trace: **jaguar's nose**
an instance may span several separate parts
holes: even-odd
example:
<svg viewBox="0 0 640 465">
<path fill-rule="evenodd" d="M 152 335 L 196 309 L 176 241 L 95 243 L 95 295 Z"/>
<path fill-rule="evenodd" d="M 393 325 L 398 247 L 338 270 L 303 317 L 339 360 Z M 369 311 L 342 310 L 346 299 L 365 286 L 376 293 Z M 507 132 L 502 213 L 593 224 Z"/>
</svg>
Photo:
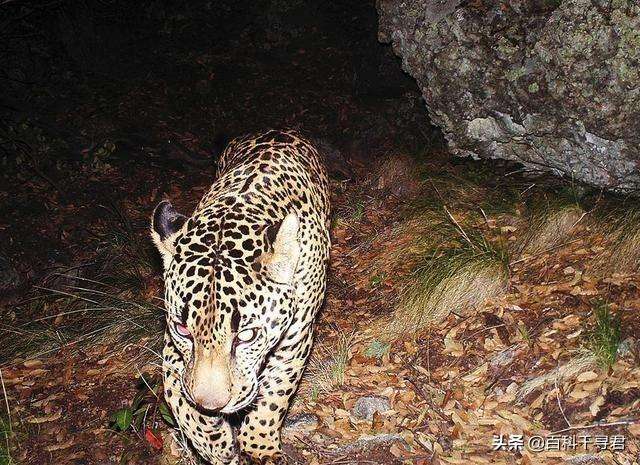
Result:
<svg viewBox="0 0 640 465">
<path fill-rule="evenodd" d="M 196 345 L 193 363 L 191 370 L 187 369 L 186 378 L 186 384 L 195 403 L 201 407 L 208 410 L 218 410 L 227 405 L 231 398 L 231 374 L 227 358 L 220 354 L 220 352 Z"/>
<path fill-rule="evenodd" d="M 231 393 L 230 389 L 219 386 L 215 383 L 207 384 L 202 383 L 194 387 L 192 394 L 194 402 L 204 409 L 209 410 L 216 411 L 221 409 L 228 404 L 231 398 Z"/>
</svg>

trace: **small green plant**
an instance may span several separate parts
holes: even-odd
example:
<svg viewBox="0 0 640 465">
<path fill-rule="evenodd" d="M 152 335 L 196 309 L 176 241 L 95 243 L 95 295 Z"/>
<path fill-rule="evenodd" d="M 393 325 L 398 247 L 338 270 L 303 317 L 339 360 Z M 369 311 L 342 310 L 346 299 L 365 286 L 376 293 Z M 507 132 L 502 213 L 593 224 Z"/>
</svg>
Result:
<svg viewBox="0 0 640 465">
<path fill-rule="evenodd" d="M 13 432 L 10 421 L 8 419 L 0 417 L 0 465 L 14 465 L 15 463 L 11 455 L 11 443 L 13 436 Z"/>
<path fill-rule="evenodd" d="M 317 402 L 319 398 L 320 394 L 320 388 L 316 385 L 314 386 L 312 386 L 310 394 L 311 401 L 313 402 Z"/>
<path fill-rule="evenodd" d="M 363 218 L 366 207 L 365 199 L 359 198 L 347 204 L 336 207 L 334 219 L 336 223 L 331 226 L 353 227 L 353 223 L 358 222 Z"/>
<path fill-rule="evenodd" d="M 370 287 L 375 288 L 373 287 L 378 287 L 385 279 L 387 274 L 383 273 L 373 275 L 370 281 Z"/>
<path fill-rule="evenodd" d="M 15 463 L 11 455 L 12 444 L 15 439 L 15 433 L 12 425 L 10 405 L 5 387 L 2 371 L 0 369 L 0 387 L 2 395 L 1 399 L 3 409 L 6 411 L 0 415 L 0 465 L 14 465 Z"/>
<path fill-rule="evenodd" d="M 520 323 L 517 326 L 517 330 L 523 341 L 527 343 L 528 345 L 532 345 L 533 340 L 530 332 L 526 325 L 522 322 L 518 322 Z"/>
<path fill-rule="evenodd" d="M 119 432 L 133 431 L 138 437 L 143 438 L 157 449 L 162 449 L 162 441 L 155 432 L 160 418 L 174 428 L 176 423 L 167 405 L 160 396 L 162 383 L 159 379 L 145 374 L 140 374 L 137 393 L 128 406 L 115 411 L 110 417 L 110 425 L 113 430 Z"/>
<path fill-rule="evenodd" d="M 348 362 L 348 353 L 338 353 L 336 357 L 334 357 L 331 364 L 329 368 L 329 378 L 335 386 L 340 386 L 344 385 L 345 373 Z"/>
<path fill-rule="evenodd" d="M 364 202 L 360 201 L 357 201 L 354 208 L 352 215 L 352 218 L 357 221 L 359 221 L 363 218 L 365 210 L 365 206 Z"/>
<path fill-rule="evenodd" d="M 354 344 L 355 334 L 340 332 L 337 342 L 330 347 L 327 346 L 314 348 L 314 354 L 309 364 L 304 381 L 309 388 L 309 393 L 312 400 L 317 399 L 320 393 L 328 392 L 335 388 L 343 385 L 345 381 L 345 374 L 350 358 L 351 352 L 351 348 Z"/>
<path fill-rule="evenodd" d="M 593 353 L 596 358 L 598 363 L 602 368 L 607 370 L 611 368 L 616 361 L 618 349 L 621 341 L 621 325 L 620 318 L 611 312 L 609 304 L 603 301 L 596 301 L 593 306 L 593 315 L 594 321 L 593 325 L 586 333 L 586 345 L 589 351 Z"/>
<path fill-rule="evenodd" d="M 377 340 L 374 340 L 369 344 L 365 350 L 365 356 L 375 358 L 379 360 L 389 353 L 391 347 L 390 343 Z"/>
<path fill-rule="evenodd" d="M 340 222 L 340 218 L 336 215 L 333 215 L 330 222 L 330 230 L 332 231 L 338 226 Z"/>
</svg>

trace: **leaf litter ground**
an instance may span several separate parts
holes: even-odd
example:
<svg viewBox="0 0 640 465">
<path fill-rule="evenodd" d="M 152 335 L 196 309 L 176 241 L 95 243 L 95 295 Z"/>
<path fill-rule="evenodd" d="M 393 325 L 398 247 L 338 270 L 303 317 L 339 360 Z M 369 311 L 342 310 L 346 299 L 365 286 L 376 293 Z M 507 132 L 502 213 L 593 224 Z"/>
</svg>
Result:
<svg viewBox="0 0 640 465">
<path fill-rule="evenodd" d="M 426 121 L 427 115 L 413 86 L 398 89 L 395 95 L 362 96 L 353 90 L 352 47 L 317 34 L 310 43 L 291 46 L 286 59 L 275 64 L 250 52 L 238 60 L 222 47 L 184 53 L 167 50 L 166 70 L 59 97 L 68 103 L 54 119 L 87 139 L 84 150 L 56 149 L 56 135 L 39 134 L 33 166 L 6 170 L 19 181 L 12 192 L 0 192 L 0 229 L 12 237 L 0 247 L 27 281 L 2 297 L 4 354 L 37 333 L 47 332 L 47 351 L 29 348 L 38 355 L 4 357 L 1 374 L 8 411 L 1 416 L 0 464 L 188 463 L 179 439 L 162 417 L 160 400 L 148 399 L 138 405 L 125 432 L 113 427 L 113 413 L 129 408 L 140 391 L 140 375 L 159 373 L 157 326 L 128 326 L 128 344 L 105 344 L 102 331 L 92 344 L 73 343 L 78 333 L 96 330 L 87 297 L 77 289 L 86 277 L 112 287 L 117 298 L 158 307 L 162 289 L 156 256 L 143 263 L 125 259 L 145 248 L 148 217 L 155 202 L 167 196 L 183 211 L 191 210 L 213 178 L 213 166 L 195 168 L 185 162 L 184 148 L 204 156 L 220 129 L 232 134 L 270 126 L 292 125 L 306 129 L 345 156 L 352 180 L 331 182 L 334 211 L 332 256 L 326 304 L 319 318 L 313 359 L 289 416 L 308 420 L 286 428 L 283 437 L 289 463 L 347 464 L 356 463 L 577 463 L 636 464 L 639 451 L 640 374 L 637 337 L 640 331 L 638 262 L 632 237 L 621 232 L 636 225 L 632 207 L 620 213 L 599 197 L 578 211 L 566 192 L 575 190 L 552 181 L 509 174 L 512 168 L 448 159 L 412 120 Z M 450 250 L 474 250 L 472 231 L 480 232 L 491 250 L 509 250 L 507 285 L 495 286 L 485 300 L 470 306 L 450 300 L 440 318 L 390 338 L 382 329 L 401 315 L 402 297 L 420 282 L 454 284 L 459 274 L 426 274 L 461 257 Z M 593 444 L 536 452 L 526 449 L 493 451 L 496 435 L 548 436 L 557 431 L 560 436 L 625 437 L 624 451 L 600 450 Z M 372 395 L 386 398 L 391 408 L 363 420 L 353 412 L 360 397 Z M 615 321 L 599 332 L 595 309 L 604 304 L 619 321 L 620 334 L 608 343 Z M 33 287 L 73 290 L 68 300 Z M 604 357 L 615 346 L 616 361 L 609 367 Z M 114 270 L 127 270 L 128 280 L 114 279 Z M 496 265 L 479 252 L 482 269 Z M 600 210 L 626 222 L 621 229 Z M 424 304 L 443 307 L 444 298 L 430 299 Z M 344 160 L 331 160 L 332 167 L 344 171 Z M 11 459 L 2 462 L 6 441 Z M 124 245 L 115 248 L 114 230 Z M 41 326 L 32 327 L 33 320 L 44 318 Z M 535 202 L 545 206 L 532 213 Z"/>
<path fill-rule="evenodd" d="M 640 402 L 640 370 L 637 351 L 639 283 L 637 274 L 597 275 L 592 266 L 609 248 L 606 237 L 599 233 L 596 221 L 585 221 L 561 244 L 552 250 L 512 260 L 507 291 L 471 309 L 460 308 L 410 336 L 382 343 L 365 331 L 374 322 L 389 316 L 399 303 L 398 290 L 411 283 L 411 263 L 378 260 L 376 270 L 369 264 L 387 251 L 383 243 L 396 244 L 398 227 L 415 215 L 410 204 L 426 194 L 423 190 L 413 198 L 394 198 L 366 183 L 333 183 L 335 212 L 331 269 L 326 304 L 319 320 L 315 359 L 343 351 L 343 360 L 326 362 L 323 383 L 316 383 L 318 374 L 310 369 L 289 416 L 311 415 L 313 419 L 309 426 L 285 428 L 284 435 L 288 460 L 293 463 L 569 463 L 583 455 L 596 463 L 633 463 L 638 453 L 638 406 Z M 127 347 L 98 346 L 64 350 L 41 357 L 10 361 L 1 370 L 11 412 L 16 463 L 162 463 L 180 460 L 181 454 L 160 416 L 144 420 L 153 437 L 131 431 L 117 433 L 109 425 L 114 412 L 132 402 L 140 373 L 159 373 L 155 356 L 139 356 L 152 350 L 151 335 Z M 622 320 L 620 340 L 624 342 L 612 367 L 602 367 L 588 347 L 586 335 L 593 327 L 595 298 L 606 302 Z M 625 437 L 624 451 L 602 450 L 593 443 L 586 447 L 565 445 L 554 451 L 494 450 L 495 437 L 548 436 L 555 432 L 560 436 Z M 485 234 L 516 243 L 526 233 L 526 213 L 488 215 L 483 226 Z M 374 395 L 388 399 L 391 409 L 360 419 L 352 411 L 359 397 Z M 448 208 L 461 219 L 465 209 L 454 202 Z M 160 291 L 160 285 L 154 277 L 151 293 Z"/>
</svg>

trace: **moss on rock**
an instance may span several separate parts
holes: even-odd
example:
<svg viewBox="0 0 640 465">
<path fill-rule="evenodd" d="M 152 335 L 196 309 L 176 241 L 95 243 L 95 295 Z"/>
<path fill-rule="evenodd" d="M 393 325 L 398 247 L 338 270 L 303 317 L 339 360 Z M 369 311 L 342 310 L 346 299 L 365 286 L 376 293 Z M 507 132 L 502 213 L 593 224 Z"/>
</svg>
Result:
<svg viewBox="0 0 640 465">
<path fill-rule="evenodd" d="M 454 154 L 508 159 L 524 163 L 529 169 L 544 170 L 616 191 L 637 191 L 640 186 L 638 163 L 640 159 L 640 4 L 626 0 L 603 2 L 588 0 L 510 0 L 467 2 L 459 0 L 377 0 L 380 16 L 379 39 L 393 44 L 394 51 L 403 58 L 403 68 L 416 79 L 425 99 L 432 121 L 441 127 Z"/>
</svg>

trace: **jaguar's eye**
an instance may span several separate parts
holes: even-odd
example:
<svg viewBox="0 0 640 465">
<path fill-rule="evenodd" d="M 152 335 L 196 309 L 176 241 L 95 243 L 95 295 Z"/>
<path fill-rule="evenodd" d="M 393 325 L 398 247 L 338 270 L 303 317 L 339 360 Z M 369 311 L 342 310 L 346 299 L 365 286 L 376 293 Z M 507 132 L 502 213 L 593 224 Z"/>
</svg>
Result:
<svg viewBox="0 0 640 465">
<path fill-rule="evenodd" d="M 184 325 L 180 323 L 175 323 L 175 329 L 177 333 L 181 336 L 186 338 L 190 338 L 192 337 L 191 333 L 188 328 Z"/>
<path fill-rule="evenodd" d="M 252 328 L 248 328 L 250 329 L 245 329 L 239 332 L 236 336 L 238 342 L 243 343 L 247 343 L 253 341 L 257 335 L 257 330 Z"/>
</svg>

